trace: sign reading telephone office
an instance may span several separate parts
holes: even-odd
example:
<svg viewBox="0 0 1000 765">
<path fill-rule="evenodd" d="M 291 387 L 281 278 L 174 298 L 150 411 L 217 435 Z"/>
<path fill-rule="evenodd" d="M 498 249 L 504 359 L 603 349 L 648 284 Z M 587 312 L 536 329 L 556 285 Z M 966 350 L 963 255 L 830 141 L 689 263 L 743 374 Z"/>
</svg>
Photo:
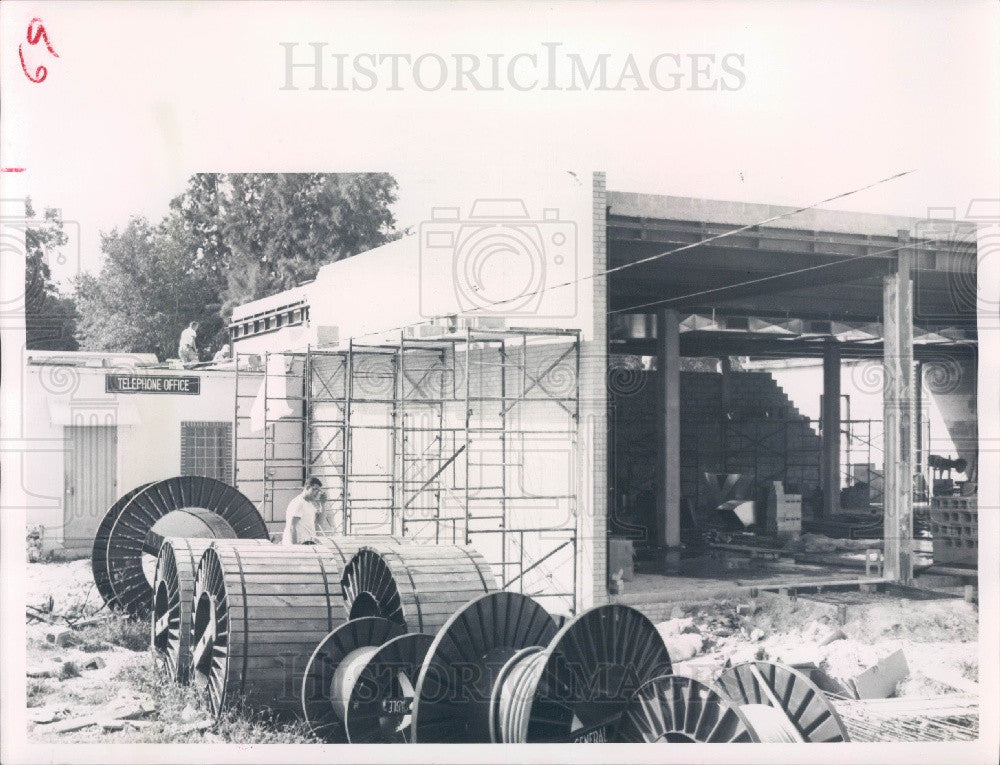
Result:
<svg viewBox="0 0 1000 765">
<path fill-rule="evenodd" d="M 200 377 L 194 376 L 149 375 L 131 374 L 112 374 L 105 375 L 107 393 L 145 393 L 195 395 L 200 395 Z"/>
</svg>

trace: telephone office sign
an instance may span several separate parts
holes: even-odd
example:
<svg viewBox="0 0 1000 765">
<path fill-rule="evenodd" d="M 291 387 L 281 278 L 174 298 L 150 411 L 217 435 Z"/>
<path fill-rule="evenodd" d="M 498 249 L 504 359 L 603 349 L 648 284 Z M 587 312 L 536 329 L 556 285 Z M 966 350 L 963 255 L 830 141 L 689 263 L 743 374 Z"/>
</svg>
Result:
<svg viewBox="0 0 1000 765">
<path fill-rule="evenodd" d="M 192 376 L 146 375 L 126 374 L 106 374 L 106 393 L 138 393 L 161 394 L 200 395 L 200 377 Z"/>
</svg>

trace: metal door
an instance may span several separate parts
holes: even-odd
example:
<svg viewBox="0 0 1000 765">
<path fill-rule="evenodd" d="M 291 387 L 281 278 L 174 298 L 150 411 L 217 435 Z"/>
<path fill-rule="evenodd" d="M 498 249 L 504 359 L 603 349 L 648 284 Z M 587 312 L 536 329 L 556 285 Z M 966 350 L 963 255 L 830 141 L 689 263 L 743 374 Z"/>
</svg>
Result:
<svg viewBox="0 0 1000 765">
<path fill-rule="evenodd" d="M 65 446 L 64 515 L 63 539 L 66 551 L 90 553 L 97 528 L 107 511 L 117 498 L 117 428 L 113 426 L 65 426 L 64 431 Z"/>
</svg>

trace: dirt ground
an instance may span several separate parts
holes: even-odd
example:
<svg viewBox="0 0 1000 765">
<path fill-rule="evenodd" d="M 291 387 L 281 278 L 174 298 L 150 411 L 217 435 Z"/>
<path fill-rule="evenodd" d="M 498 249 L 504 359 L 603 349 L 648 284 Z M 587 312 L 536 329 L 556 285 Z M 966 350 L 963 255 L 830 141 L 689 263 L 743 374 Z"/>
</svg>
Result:
<svg viewBox="0 0 1000 765">
<path fill-rule="evenodd" d="M 109 613 L 94 585 L 89 560 L 60 563 L 28 563 L 26 605 L 38 607 L 53 624 L 28 618 L 26 669 L 29 741 L 56 743 L 301 743 L 313 740 L 301 725 L 275 725 L 256 718 L 233 714 L 218 722 L 211 719 L 200 695 L 194 689 L 164 682 L 149 652 L 149 625 Z M 66 619 L 101 617 L 93 623 L 73 631 L 74 645 L 61 647 L 48 640 L 46 635 L 67 625 Z M 61 733 L 58 726 L 83 718 L 97 718 L 100 723 Z M 97 658 L 104 665 L 89 670 L 86 663 Z M 121 713 L 135 718 L 109 724 Z"/>
<path fill-rule="evenodd" d="M 51 742 L 139 742 L 294 743 L 312 740 L 301 725 L 275 726 L 256 718 L 233 715 L 219 722 L 213 721 L 194 689 L 163 682 L 148 651 L 148 626 L 107 612 L 93 584 L 89 561 L 28 564 L 28 606 L 38 608 L 47 622 L 29 618 L 27 637 L 29 740 Z M 833 678 L 849 679 L 899 648 L 904 652 L 909 674 L 895 687 L 895 697 L 926 697 L 971 692 L 978 678 L 978 608 L 960 598 L 916 601 L 876 595 L 839 613 L 828 603 L 763 595 L 755 601 L 733 600 L 676 604 L 668 620 L 657 625 L 674 660 L 675 672 L 710 682 L 725 665 L 755 658 L 769 658 L 791 663 L 813 662 Z M 93 623 L 75 630 L 73 645 L 61 647 L 48 640 L 47 635 L 70 620 L 96 618 Z M 61 733 L 58 726 L 82 717 L 103 718 L 104 722 Z M 127 710 L 135 719 L 108 726 L 109 714 Z M 96 658 L 102 666 L 88 670 L 87 663 Z"/>
</svg>

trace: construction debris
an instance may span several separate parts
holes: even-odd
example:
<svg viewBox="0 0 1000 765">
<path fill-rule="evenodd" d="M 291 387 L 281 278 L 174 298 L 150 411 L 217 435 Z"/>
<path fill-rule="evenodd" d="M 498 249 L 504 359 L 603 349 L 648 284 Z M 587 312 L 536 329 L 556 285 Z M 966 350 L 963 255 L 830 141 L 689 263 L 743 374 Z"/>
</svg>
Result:
<svg viewBox="0 0 1000 765">
<path fill-rule="evenodd" d="M 974 740 L 979 737 L 979 696 L 957 695 L 868 700 L 834 700 L 834 706 L 847 727 L 853 741 L 868 742 L 893 741 L 955 741 Z"/>
<path fill-rule="evenodd" d="M 81 642 L 79 638 L 71 629 L 65 628 L 60 628 L 48 632 L 46 636 L 47 641 L 61 647 L 67 647 L 75 645 Z"/>
<path fill-rule="evenodd" d="M 903 650 L 898 650 L 881 660 L 874 666 L 850 679 L 849 683 L 857 699 L 883 699 L 893 696 L 899 683 L 910 673 Z"/>
</svg>

